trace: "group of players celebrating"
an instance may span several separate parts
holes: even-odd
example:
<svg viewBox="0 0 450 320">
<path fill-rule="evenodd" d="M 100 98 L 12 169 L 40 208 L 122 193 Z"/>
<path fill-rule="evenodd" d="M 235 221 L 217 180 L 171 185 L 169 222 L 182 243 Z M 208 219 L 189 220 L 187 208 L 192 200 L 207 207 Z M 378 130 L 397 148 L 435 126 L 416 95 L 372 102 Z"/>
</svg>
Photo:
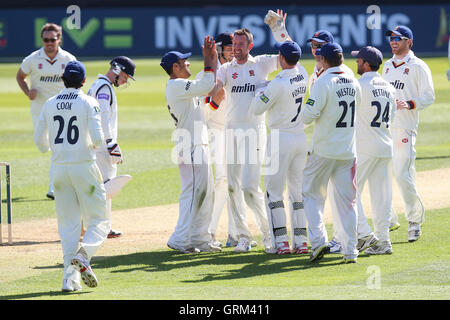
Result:
<svg viewBox="0 0 450 320">
<path fill-rule="evenodd" d="M 393 251 L 388 232 L 400 227 L 392 206 L 392 172 L 396 179 L 404 202 L 409 241 L 416 241 L 420 236 L 425 211 L 415 186 L 415 144 L 418 126 L 418 112 L 432 104 L 435 98 L 430 69 L 412 51 L 413 33 L 407 26 L 399 26 L 386 31 L 394 56 L 383 65 L 381 76 L 378 71 L 383 63 L 383 56 L 377 48 L 367 46 L 351 53 L 356 58 L 359 81 L 344 63 L 343 50 L 328 30 L 319 30 L 308 40 L 316 63 L 313 74 L 309 75 L 299 61 L 303 50 L 289 36 L 285 26 L 286 14 L 269 10 L 264 20 L 273 33 L 279 54 L 252 56 L 253 38 L 251 31 L 245 28 L 213 37 L 206 36 L 203 44 L 204 70 L 190 81 L 189 54 L 171 50 L 163 56 L 160 64 L 170 77 L 166 86 L 166 98 L 169 112 L 178 130 L 189 133 L 191 140 L 178 154 L 181 190 L 177 225 L 167 244 L 170 248 L 185 253 L 221 251 L 223 245 L 216 237 L 219 219 L 226 203 L 228 210 L 228 236 L 225 246 L 234 247 L 234 252 L 246 252 L 257 245 L 250 232 L 246 214 L 247 206 L 254 212 L 266 252 L 277 254 L 310 254 L 310 261 L 318 261 L 327 253 L 342 253 L 344 263 L 355 263 L 359 252 L 390 255 Z M 60 47 L 62 31 L 60 26 L 50 23 L 43 26 L 41 33 L 43 47 L 24 59 L 17 73 L 17 83 L 30 100 L 35 142 L 41 152 L 52 151 L 48 197 L 54 199 L 64 259 L 63 292 L 81 290 L 80 277 L 88 287 L 97 287 L 98 281 L 90 266 L 90 260 L 106 238 L 121 236 L 120 232 L 111 229 L 111 199 L 128 180 L 117 177 L 117 164 L 123 162 L 118 140 L 116 87 L 124 85 L 134 76 L 135 63 L 126 56 L 114 57 L 106 74 L 100 75 L 85 95 L 81 89 L 87 79 L 84 65 Z M 374 230 L 368 225 L 361 202 L 361 193 L 367 181 L 369 185 Z M 329 242 L 323 216 L 326 197 L 330 199 L 334 234 Z M 284 196 L 287 187 L 292 240 L 288 235 Z M 264 173 L 265 193 L 260 188 L 261 170 L 270 162 L 276 169 Z M 304 129 L 313 122 L 315 127 L 309 147 Z M 280 72 L 269 82 L 268 75 L 281 68 Z"/>
<path fill-rule="evenodd" d="M 316 63 L 313 74 L 309 76 L 300 61 L 302 52 L 300 46 L 290 38 L 285 26 L 286 14 L 269 10 L 264 21 L 271 28 L 279 55 L 252 56 L 253 38 L 251 31 L 245 28 L 205 39 L 203 44 L 204 70 L 194 80 L 190 80 L 189 54 L 171 50 L 162 57 L 161 65 L 170 77 L 166 86 L 166 101 L 177 130 L 189 131 L 190 143 L 179 155 L 179 167 L 182 191 L 179 202 L 179 217 L 176 227 L 167 244 L 170 248 L 184 252 L 221 252 L 223 244 L 216 239 L 218 221 L 226 202 L 228 209 L 228 237 L 225 246 L 234 247 L 234 252 L 247 252 L 258 243 L 252 239 L 246 217 L 247 206 L 253 211 L 267 253 L 286 254 L 310 254 L 310 261 L 318 261 L 327 253 L 342 253 L 344 263 L 355 263 L 359 252 L 370 254 L 393 254 L 389 232 L 400 228 L 392 203 L 392 176 L 395 176 L 404 204 L 408 227 L 408 239 L 411 243 L 420 237 L 425 211 L 415 185 L 415 145 L 418 126 L 418 111 L 426 108 L 434 102 L 435 97 L 430 68 L 412 52 L 413 32 L 406 26 L 398 26 L 385 32 L 394 56 L 383 64 L 383 54 L 374 46 L 366 46 L 350 53 L 356 60 L 359 80 L 344 62 L 343 50 L 328 30 L 319 30 L 308 40 Z M 369 226 L 363 210 L 361 195 L 366 181 L 369 186 L 373 228 Z M 330 199 L 334 234 L 329 242 L 323 216 L 326 197 Z M 264 173 L 265 193 L 259 186 L 263 164 L 277 162 L 277 171 Z M 291 226 L 291 242 L 288 235 L 284 190 L 286 186 Z M 312 142 L 308 146 L 304 128 L 314 122 Z M 267 81 L 269 74 L 282 68 L 272 81 Z M 214 188 L 210 157 L 214 165 L 216 180 Z"/>
</svg>

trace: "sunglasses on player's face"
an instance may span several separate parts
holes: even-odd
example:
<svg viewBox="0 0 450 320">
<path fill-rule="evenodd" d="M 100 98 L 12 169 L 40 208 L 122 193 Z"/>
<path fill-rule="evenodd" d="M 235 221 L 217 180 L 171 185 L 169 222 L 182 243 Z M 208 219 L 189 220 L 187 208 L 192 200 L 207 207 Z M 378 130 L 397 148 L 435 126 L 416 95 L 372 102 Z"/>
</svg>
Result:
<svg viewBox="0 0 450 320">
<path fill-rule="evenodd" d="M 398 42 L 402 40 L 408 40 L 408 38 L 407 37 L 397 36 L 393 36 L 391 37 L 390 38 L 390 42 Z"/>
<path fill-rule="evenodd" d="M 318 49 L 322 47 L 324 45 L 321 43 L 315 43 L 311 42 L 310 44 L 311 48 L 316 49 Z"/>
<path fill-rule="evenodd" d="M 54 43 L 55 42 L 59 39 L 57 38 L 42 38 L 43 42 L 47 43 L 50 42 Z"/>
</svg>

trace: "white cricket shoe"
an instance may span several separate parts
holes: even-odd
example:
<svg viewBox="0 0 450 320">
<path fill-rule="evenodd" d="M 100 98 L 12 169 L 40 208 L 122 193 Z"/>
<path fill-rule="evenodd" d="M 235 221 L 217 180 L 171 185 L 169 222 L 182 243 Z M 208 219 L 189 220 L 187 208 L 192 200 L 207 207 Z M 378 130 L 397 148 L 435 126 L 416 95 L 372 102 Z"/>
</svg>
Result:
<svg viewBox="0 0 450 320">
<path fill-rule="evenodd" d="M 240 237 L 240 238 L 237 245 L 236 246 L 233 251 L 236 252 L 246 252 L 251 250 L 251 245 L 249 239 L 245 237 Z"/>
<path fill-rule="evenodd" d="M 178 251 L 182 253 L 199 253 L 200 251 L 198 248 L 188 247 L 181 246 L 173 243 L 167 243 L 167 246 L 172 249 Z"/>
<path fill-rule="evenodd" d="M 408 235 L 408 241 L 411 242 L 418 240 L 421 235 L 421 231 L 420 224 L 418 223 L 409 222 Z"/>
<path fill-rule="evenodd" d="M 334 238 L 328 243 L 329 251 L 329 253 L 340 253 L 341 251 L 341 243 L 339 242 Z"/>
<path fill-rule="evenodd" d="M 221 252 L 222 250 L 222 248 L 218 246 L 216 246 L 212 243 L 208 243 L 206 242 L 199 245 L 195 246 L 195 248 L 200 250 L 200 252 Z"/>
<path fill-rule="evenodd" d="M 329 248 L 326 244 L 312 250 L 312 252 L 310 256 L 310 261 L 313 262 L 318 261 L 323 258 L 323 256 L 327 253 L 329 253 Z"/>
<path fill-rule="evenodd" d="M 390 242 L 388 241 L 383 241 L 379 242 L 373 246 L 364 251 L 367 254 L 371 255 L 375 255 L 392 254 L 393 252 L 392 246 Z"/>
<path fill-rule="evenodd" d="M 344 256 L 342 261 L 344 264 L 355 263 L 357 262 L 357 259 L 356 258 L 352 258 L 346 257 Z"/>
<path fill-rule="evenodd" d="M 215 235 L 213 234 L 211 234 L 211 242 L 214 246 L 219 247 L 223 247 L 223 245 L 220 241 L 216 240 Z"/>
<path fill-rule="evenodd" d="M 364 238 L 358 239 L 358 241 L 356 249 L 360 252 L 361 252 L 369 248 L 374 245 L 378 242 L 378 238 L 372 233 Z"/>
<path fill-rule="evenodd" d="M 85 254 L 84 253 L 84 249 L 80 248 L 75 256 L 71 261 L 72 266 L 79 272 L 80 272 L 81 278 L 85 284 L 89 287 L 96 287 L 98 286 L 98 282 L 97 278 L 92 270 Z"/>
<path fill-rule="evenodd" d="M 62 292 L 72 292 L 77 291 L 82 289 L 82 287 L 80 283 L 72 280 L 70 279 L 63 279 Z"/>
<path fill-rule="evenodd" d="M 238 241 L 234 239 L 231 235 L 228 235 L 228 237 L 226 243 L 226 247 L 235 247 L 237 245 Z"/>
<path fill-rule="evenodd" d="M 400 223 L 396 222 L 395 223 L 391 223 L 389 227 L 389 232 L 395 231 L 396 230 L 400 228 Z"/>
</svg>

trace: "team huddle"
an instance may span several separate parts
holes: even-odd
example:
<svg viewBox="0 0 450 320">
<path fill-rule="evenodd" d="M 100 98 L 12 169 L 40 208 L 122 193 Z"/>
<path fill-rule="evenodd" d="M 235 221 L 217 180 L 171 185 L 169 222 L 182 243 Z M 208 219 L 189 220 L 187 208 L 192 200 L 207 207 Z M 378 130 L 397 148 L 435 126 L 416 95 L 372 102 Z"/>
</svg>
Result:
<svg viewBox="0 0 450 320">
<path fill-rule="evenodd" d="M 259 244 L 253 238 L 247 222 L 247 206 L 252 211 L 261 234 L 265 251 L 274 254 L 310 254 L 310 261 L 319 261 L 326 253 L 341 253 L 346 264 L 355 262 L 360 251 L 370 254 L 393 254 L 389 232 L 401 227 L 392 206 L 392 175 L 396 178 L 403 201 L 408 225 L 408 239 L 412 242 L 420 237 L 425 211 L 415 185 L 415 145 L 420 111 L 431 105 L 435 98 L 431 73 L 427 65 L 412 53 L 413 33 L 407 26 L 398 26 L 386 32 L 394 56 L 383 65 L 383 54 L 376 48 L 367 46 L 351 53 L 356 58 L 359 80 L 344 62 L 343 50 L 328 30 L 319 30 L 308 40 L 316 65 L 310 76 L 301 64 L 302 49 L 290 37 L 285 27 L 286 14 L 269 10 L 264 21 L 272 31 L 279 54 L 252 56 L 253 38 L 251 31 L 245 28 L 211 37 L 206 35 L 202 48 L 205 69 L 190 81 L 189 54 L 171 50 L 163 56 L 160 64 L 170 77 L 166 86 L 167 107 L 178 134 L 174 134 L 181 185 L 178 220 L 167 246 L 182 253 L 221 252 L 223 246 L 232 247 L 234 252 L 246 252 Z M 111 229 L 111 200 L 130 179 L 127 175 L 117 176 L 117 165 L 124 161 L 118 142 L 118 106 L 114 88 L 125 85 L 134 77 L 135 63 L 122 55 L 111 60 L 107 73 L 99 75 L 85 95 L 81 89 L 87 79 L 84 65 L 60 47 L 62 31 L 59 25 L 47 24 L 40 30 L 43 47 L 24 58 L 16 78 L 19 86 L 30 100 L 35 143 L 41 152 L 52 151 L 47 198 L 54 199 L 64 259 L 63 292 L 81 290 L 80 278 L 89 287 L 97 287 L 98 281 L 90 266 L 91 258 L 106 239 L 120 236 L 122 232 Z M 224 245 L 216 238 L 219 221 L 226 204 L 228 213 L 228 237 Z M 373 228 L 368 223 L 360 197 L 366 182 L 369 186 Z M 330 199 L 334 237 L 329 242 L 323 216 L 326 198 Z M 312 140 L 308 144 L 305 127 L 314 124 Z M 268 81 L 269 74 L 281 69 L 272 81 Z M 291 229 L 288 233 L 286 211 L 288 211 Z M 263 175 L 265 191 L 259 186 Z M 28 76 L 31 83 L 30 89 L 26 81 Z"/>
<path fill-rule="evenodd" d="M 434 103 L 435 96 L 430 68 L 412 52 L 413 33 L 407 26 L 398 26 L 386 32 L 394 56 L 383 65 L 383 54 L 376 48 L 369 45 L 351 53 L 356 59 L 359 80 L 344 62 L 343 51 L 328 30 L 319 30 L 308 40 L 316 63 L 313 74 L 309 75 L 301 64 L 301 47 L 290 38 L 285 26 L 286 14 L 269 10 L 264 20 L 273 33 L 279 55 L 252 56 L 253 34 L 246 28 L 205 38 L 202 50 L 204 57 L 204 70 L 192 81 L 188 59 L 191 53 L 167 52 L 161 60 L 161 65 L 170 77 L 166 86 L 166 99 L 171 116 L 175 121 L 176 130 L 189 131 L 190 143 L 174 138 L 175 145 L 183 144 L 178 163 L 182 189 L 179 201 L 179 219 L 167 246 L 184 253 L 221 251 L 223 244 L 216 239 L 218 222 L 226 202 L 228 209 L 228 237 L 225 246 L 234 248 L 234 252 L 247 252 L 258 243 L 253 239 L 247 223 L 247 205 L 254 214 L 267 253 L 286 254 L 310 254 L 310 261 L 319 261 L 326 253 L 342 253 L 344 263 L 355 263 L 359 253 L 376 254 L 393 254 L 389 233 L 401 227 L 392 206 L 393 176 L 396 180 L 403 200 L 408 226 L 408 239 L 411 243 L 420 237 L 425 211 L 415 184 L 415 145 L 420 111 Z M 368 183 L 373 223 L 373 231 L 367 221 L 361 199 L 362 190 Z M 330 200 L 334 237 L 329 242 L 323 216 L 326 198 Z M 286 187 L 291 227 L 291 240 L 288 233 L 284 191 Z M 314 123 L 312 139 L 308 145 L 304 129 Z M 272 81 L 267 81 L 270 73 L 282 68 Z M 263 170 L 265 192 L 259 187 Z M 213 185 L 212 166 L 215 172 L 215 185 Z"/>
</svg>

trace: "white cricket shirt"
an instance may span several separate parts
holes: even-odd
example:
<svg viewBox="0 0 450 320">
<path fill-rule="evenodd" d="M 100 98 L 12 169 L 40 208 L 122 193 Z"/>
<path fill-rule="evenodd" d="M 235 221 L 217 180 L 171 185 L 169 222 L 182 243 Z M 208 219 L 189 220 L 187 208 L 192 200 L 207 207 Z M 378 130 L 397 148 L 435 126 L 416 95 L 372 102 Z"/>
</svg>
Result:
<svg viewBox="0 0 450 320">
<path fill-rule="evenodd" d="M 308 75 L 304 67 L 297 63 L 297 68 L 281 70 L 277 75 L 268 85 L 265 89 L 254 97 L 251 105 L 251 109 L 256 115 L 260 115 L 266 112 L 266 118 L 269 129 L 279 129 L 280 131 L 298 133 L 303 131 L 304 126 L 300 119 L 299 115 L 304 104 L 304 98 L 307 91 Z"/>
<path fill-rule="evenodd" d="M 393 57 L 384 64 L 382 73 L 382 77 L 393 85 L 396 90 L 396 99 L 404 101 L 410 101 L 415 108 L 411 110 L 404 109 L 397 110 L 395 118 L 392 124 L 392 128 L 400 128 L 417 131 L 419 120 L 419 111 L 426 108 L 433 103 L 435 99 L 435 95 L 431 72 L 429 68 L 424 61 L 416 57 L 411 50 L 409 54 L 399 61 Z"/>
<path fill-rule="evenodd" d="M 118 133 L 118 110 L 117 101 L 113 85 L 106 76 L 99 74 L 97 79 L 90 88 L 87 93 L 89 96 L 94 97 L 97 101 L 100 107 L 101 113 L 101 121 L 105 139 L 102 146 L 99 151 L 106 151 L 106 140 L 112 139 L 112 142 L 117 143 Z"/>
<path fill-rule="evenodd" d="M 319 71 L 316 64 L 314 67 L 314 68 L 313 72 L 310 77 L 309 82 L 309 92 L 311 92 L 312 87 L 315 82 L 320 76 L 324 71 L 324 69 L 322 67 Z M 341 66 L 344 70 L 344 72 L 354 77 L 355 76 L 353 71 L 347 65 L 343 64 Z"/>
<path fill-rule="evenodd" d="M 357 106 L 356 115 L 356 149 L 358 154 L 366 154 L 374 157 L 387 158 L 392 158 L 392 153 L 393 145 L 390 127 L 396 111 L 395 90 L 391 84 L 382 78 L 378 72 L 365 72 L 359 80 L 361 88 L 362 98 L 361 104 Z"/>
<path fill-rule="evenodd" d="M 101 128 L 100 109 L 96 100 L 82 92 L 81 89 L 65 88 L 56 95 L 48 100 L 44 105 L 37 124 L 34 136 L 34 141 L 41 152 L 47 152 L 50 146 L 52 153 L 52 162 L 59 164 L 75 163 L 95 160 L 95 151 L 93 146 L 99 147 L 104 139 L 103 133 Z"/>
<path fill-rule="evenodd" d="M 199 80 L 177 79 L 169 79 L 166 85 L 166 91 L 165 95 L 169 111 L 177 129 L 183 129 L 189 132 L 191 139 L 190 146 L 203 145 L 208 145 L 208 136 L 206 124 L 204 117 L 202 108 L 198 102 L 197 97 L 204 96 L 214 88 L 215 84 L 215 77 L 214 72 L 208 71 Z"/>
<path fill-rule="evenodd" d="M 218 70 L 217 75 L 217 81 L 222 83 L 225 90 L 228 101 L 227 102 L 226 119 L 227 123 L 234 123 L 238 122 L 256 124 L 264 123 L 264 115 L 256 116 L 249 108 L 255 93 L 256 85 L 267 81 L 269 74 L 279 68 L 278 61 L 278 55 L 262 55 L 254 57 L 250 55 L 247 62 L 239 65 L 235 59 L 222 65 Z"/>
<path fill-rule="evenodd" d="M 305 124 L 309 124 L 315 121 L 311 146 L 312 151 L 322 157 L 340 160 L 347 160 L 355 158 L 356 154 L 355 145 L 355 135 L 354 124 L 356 108 L 361 104 L 361 89 L 357 79 L 346 73 L 344 67 L 340 66 L 327 69 L 316 81 L 312 88 L 309 98 L 300 114 L 301 119 Z"/>
<path fill-rule="evenodd" d="M 73 55 L 59 47 L 57 55 L 52 60 L 47 56 L 43 48 L 37 50 L 32 53 L 23 60 L 20 69 L 30 78 L 30 89 L 37 89 L 38 93 L 36 97 L 32 102 L 42 105 L 51 97 L 55 95 L 63 89 L 65 88 L 61 77 L 68 62 L 76 59 Z"/>
</svg>

